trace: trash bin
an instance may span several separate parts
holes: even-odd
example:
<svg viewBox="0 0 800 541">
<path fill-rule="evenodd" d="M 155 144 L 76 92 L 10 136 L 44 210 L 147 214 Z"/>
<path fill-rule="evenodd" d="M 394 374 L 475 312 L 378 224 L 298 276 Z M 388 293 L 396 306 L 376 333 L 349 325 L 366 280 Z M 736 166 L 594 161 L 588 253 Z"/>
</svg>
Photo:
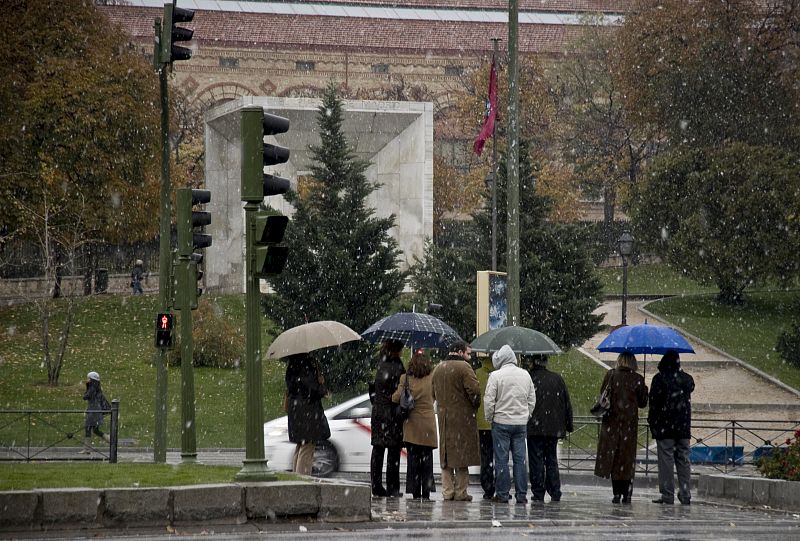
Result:
<svg viewBox="0 0 800 541">
<path fill-rule="evenodd" d="M 98 268 L 96 272 L 95 283 L 95 293 L 99 294 L 107 292 L 108 288 L 108 269 L 104 268 Z"/>
</svg>

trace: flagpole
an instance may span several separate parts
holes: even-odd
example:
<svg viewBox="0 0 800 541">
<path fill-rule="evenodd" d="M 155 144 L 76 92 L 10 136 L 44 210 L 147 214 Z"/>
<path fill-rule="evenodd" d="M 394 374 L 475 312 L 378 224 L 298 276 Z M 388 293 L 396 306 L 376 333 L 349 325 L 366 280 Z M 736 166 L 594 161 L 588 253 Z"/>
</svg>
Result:
<svg viewBox="0 0 800 541">
<path fill-rule="evenodd" d="M 492 255 L 491 271 L 497 271 L 497 184 L 498 180 L 497 161 L 496 126 L 496 121 L 492 131 L 492 145 L 493 149 L 492 158 L 493 163 L 492 184 L 492 235 L 491 240 Z M 501 38 L 491 38 L 493 45 L 493 50 L 492 65 L 497 69 L 496 58 L 497 60 L 498 44 Z"/>
</svg>

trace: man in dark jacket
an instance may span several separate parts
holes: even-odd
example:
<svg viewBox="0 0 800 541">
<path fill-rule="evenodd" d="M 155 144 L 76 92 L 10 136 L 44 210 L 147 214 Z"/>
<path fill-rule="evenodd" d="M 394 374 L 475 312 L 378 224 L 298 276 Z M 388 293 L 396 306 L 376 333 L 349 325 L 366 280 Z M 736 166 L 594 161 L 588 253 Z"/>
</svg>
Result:
<svg viewBox="0 0 800 541">
<path fill-rule="evenodd" d="M 567 432 L 573 432 L 573 416 L 570 398 L 563 378 L 558 374 L 547 370 L 547 357 L 543 355 L 533 356 L 533 363 L 530 369 L 531 378 L 534 384 L 537 398 L 535 409 L 527 425 L 527 443 L 530 481 L 533 501 L 544 501 L 545 491 L 549 494 L 552 501 L 561 501 L 561 489 L 557 455 L 557 440 L 565 437 Z"/>
<path fill-rule="evenodd" d="M 680 503 L 690 505 L 690 477 L 691 473 L 689 459 L 691 431 L 691 394 L 695 387 L 693 378 L 681 370 L 678 352 L 670 350 L 662 358 L 658 366 L 658 373 L 653 378 L 649 395 L 650 405 L 648 421 L 652 435 L 657 443 L 658 466 L 660 498 L 653 500 L 654 503 L 667 504 L 674 504 L 674 485 L 673 470 L 677 471 L 679 487 L 678 496 Z"/>
</svg>

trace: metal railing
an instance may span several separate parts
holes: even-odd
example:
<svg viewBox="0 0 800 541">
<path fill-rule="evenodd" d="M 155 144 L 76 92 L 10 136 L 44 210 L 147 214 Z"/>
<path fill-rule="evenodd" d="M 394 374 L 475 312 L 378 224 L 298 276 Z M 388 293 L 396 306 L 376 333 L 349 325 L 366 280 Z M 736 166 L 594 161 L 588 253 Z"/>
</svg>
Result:
<svg viewBox="0 0 800 541">
<path fill-rule="evenodd" d="M 758 458 L 771 453 L 773 449 L 782 445 L 800 429 L 800 421 L 784 420 L 726 420 L 701 418 L 693 419 L 690 460 L 694 464 L 701 464 L 725 473 L 743 466 L 753 466 Z M 575 430 L 567 436 L 560 448 L 559 466 L 567 471 L 593 471 L 596 457 L 597 444 L 601 423 L 593 417 L 574 417 Z M 636 472 L 646 475 L 657 472 L 656 442 L 651 436 L 646 420 L 640 419 L 637 432 L 637 455 Z"/>
<path fill-rule="evenodd" d="M 0 461 L 25 461 L 106 460 L 111 463 L 117 463 L 117 457 L 119 418 L 119 399 L 113 399 L 109 410 L 0 410 Z M 109 444 L 107 452 L 94 446 L 84 449 L 85 419 L 86 413 L 95 413 L 110 414 Z M 86 456 L 76 454 L 76 450 L 89 450 Z"/>
</svg>

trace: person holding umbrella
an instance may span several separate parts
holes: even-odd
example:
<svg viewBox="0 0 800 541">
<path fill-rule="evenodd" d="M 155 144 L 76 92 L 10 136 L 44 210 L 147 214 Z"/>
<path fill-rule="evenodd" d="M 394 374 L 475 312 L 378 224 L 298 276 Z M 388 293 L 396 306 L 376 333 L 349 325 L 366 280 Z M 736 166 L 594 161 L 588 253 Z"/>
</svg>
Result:
<svg viewBox="0 0 800 541">
<path fill-rule="evenodd" d="M 536 392 L 536 404 L 532 415 L 527 424 L 527 444 L 529 467 L 529 476 L 533 501 L 544 501 L 545 492 L 549 494 L 553 502 L 559 502 L 562 494 L 557 455 L 558 439 L 563 439 L 568 432 L 573 432 L 573 413 L 569 394 L 565 383 L 561 375 L 547 369 L 548 359 L 547 355 L 534 355 L 529 370 Z"/>
<path fill-rule="evenodd" d="M 372 450 L 370 467 L 372 494 L 377 497 L 400 497 L 399 471 L 400 467 L 400 456 L 403 439 L 403 421 L 398 415 L 397 409 L 392 401 L 392 395 L 398 387 L 401 375 L 406 372 L 399 355 L 405 344 L 400 340 L 389 339 L 383 342 L 375 378 L 370 390 L 370 396 L 373 406 L 371 421 L 371 438 Z M 382 483 L 382 474 L 385 454 L 387 459 L 386 474 L 386 488 Z"/>
<path fill-rule="evenodd" d="M 316 442 L 327 440 L 331 434 L 321 401 L 327 393 L 324 379 L 315 360 L 307 352 L 286 356 L 287 364 L 285 379 L 287 394 L 286 406 L 288 417 L 288 427 L 289 441 L 296 444 L 293 472 L 304 475 L 311 475 Z"/>
<path fill-rule="evenodd" d="M 638 409 L 646 407 L 648 399 L 648 390 L 643 376 L 637 373 L 638 366 L 634 355 L 626 351 L 618 356 L 616 367 L 607 372 L 601 386 L 601 394 L 608 388 L 611 409 L 602 419 L 598 442 L 598 446 L 594 474 L 599 477 L 612 479 L 613 503 L 629 504 L 632 494 L 632 481 L 634 476 L 637 445 L 638 421 Z"/>
<path fill-rule="evenodd" d="M 658 373 L 653 378 L 649 395 L 650 405 L 648 416 L 648 422 L 653 437 L 657 444 L 659 485 L 660 497 L 652 502 L 662 504 L 673 504 L 675 493 L 673 471 L 676 470 L 679 484 L 678 498 L 682 504 L 689 505 L 691 497 L 690 488 L 691 469 L 689 459 L 691 431 L 691 394 L 696 386 L 692 376 L 681 370 L 679 354 L 671 349 L 662 358 L 658 365 Z"/>
</svg>

